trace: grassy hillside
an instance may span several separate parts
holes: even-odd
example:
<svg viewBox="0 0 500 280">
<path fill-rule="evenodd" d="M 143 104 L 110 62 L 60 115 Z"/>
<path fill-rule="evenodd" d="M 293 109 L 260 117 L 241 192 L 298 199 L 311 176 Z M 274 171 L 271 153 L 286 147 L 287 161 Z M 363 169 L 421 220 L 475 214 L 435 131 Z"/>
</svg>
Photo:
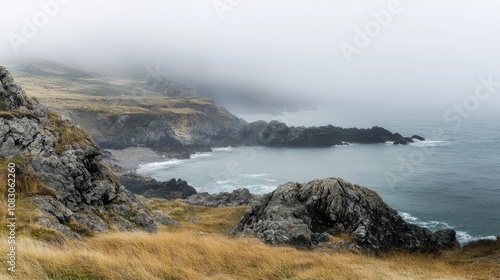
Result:
<svg viewBox="0 0 500 280">
<path fill-rule="evenodd" d="M 71 242 L 65 247 L 50 246 L 31 237 L 22 236 L 18 243 L 18 254 L 20 258 L 15 279 L 498 279 L 500 275 L 500 242 L 488 241 L 476 243 L 461 251 L 446 252 L 439 256 L 431 255 L 416 255 L 404 253 L 376 254 L 357 254 L 322 251 L 303 251 L 291 248 L 268 246 L 254 239 L 233 238 L 224 233 L 239 219 L 246 207 L 212 208 L 192 206 L 181 203 L 156 199 L 146 201 L 149 207 L 163 210 L 181 222 L 180 227 L 162 227 L 157 235 L 140 232 L 114 232 L 90 237 L 84 242 Z"/>
</svg>

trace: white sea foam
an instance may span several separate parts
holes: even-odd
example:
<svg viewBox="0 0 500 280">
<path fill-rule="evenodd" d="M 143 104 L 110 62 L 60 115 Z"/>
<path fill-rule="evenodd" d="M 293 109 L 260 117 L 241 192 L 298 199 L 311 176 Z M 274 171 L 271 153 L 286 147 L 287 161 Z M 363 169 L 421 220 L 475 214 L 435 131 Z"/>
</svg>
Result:
<svg viewBox="0 0 500 280">
<path fill-rule="evenodd" d="M 340 147 L 346 147 L 353 146 L 354 144 L 346 142 L 344 142 L 340 145 L 336 145 L 332 146 L 337 148 Z"/>
<path fill-rule="evenodd" d="M 216 184 L 219 185 L 225 185 L 232 182 L 232 180 L 219 180 L 221 181 L 216 181 Z"/>
<path fill-rule="evenodd" d="M 456 231 L 456 237 L 458 241 L 462 246 L 472 241 L 481 240 L 481 239 L 496 240 L 496 237 L 494 236 L 472 236 L 468 233 L 463 231 Z"/>
<path fill-rule="evenodd" d="M 249 178 L 256 178 L 268 176 L 271 174 L 263 173 L 256 173 L 254 174 L 239 174 L 240 177 Z"/>
<path fill-rule="evenodd" d="M 214 157 L 214 154 L 210 152 L 205 152 L 207 153 L 197 153 L 190 156 L 191 159 L 201 158 Z"/>
<path fill-rule="evenodd" d="M 418 140 L 413 143 L 410 143 L 411 146 L 426 147 L 430 147 L 445 146 L 449 145 L 453 142 L 447 141 L 432 141 L 428 140 L 424 141 L 418 141 Z"/>
<path fill-rule="evenodd" d="M 178 165 L 183 163 L 187 161 L 186 159 L 171 159 L 171 160 L 160 162 L 156 162 L 144 164 L 139 165 L 137 169 L 137 173 L 142 173 L 167 169 L 171 166 Z"/>
<path fill-rule="evenodd" d="M 418 225 L 419 226 L 427 228 L 433 231 L 446 228 L 453 228 L 455 227 L 445 222 L 439 221 L 424 221 L 416 217 L 415 217 L 408 213 L 400 212 L 399 214 L 406 222 Z M 461 246 L 462 246 L 472 241 L 483 239 L 489 239 L 494 240 L 497 238 L 494 236 L 473 236 L 468 233 L 464 231 L 456 231 L 456 237 Z"/>
<path fill-rule="evenodd" d="M 219 148 L 213 148 L 212 150 L 215 152 L 230 152 L 234 150 L 234 148 L 232 147 L 223 147 Z"/>
<path fill-rule="evenodd" d="M 137 169 L 138 174 L 157 171 L 168 169 L 170 168 L 168 167 L 179 165 L 187 162 L 191 160 L 203 158 L 210 158 L 215 156 L 212 152 L 206 152 L 204 153 L 200 153 L 192 154 L 189 159 L 176 159 L 176 158 L 165 161 L 148 163 L 144 164 L 140 164 Z"/>
</svg>

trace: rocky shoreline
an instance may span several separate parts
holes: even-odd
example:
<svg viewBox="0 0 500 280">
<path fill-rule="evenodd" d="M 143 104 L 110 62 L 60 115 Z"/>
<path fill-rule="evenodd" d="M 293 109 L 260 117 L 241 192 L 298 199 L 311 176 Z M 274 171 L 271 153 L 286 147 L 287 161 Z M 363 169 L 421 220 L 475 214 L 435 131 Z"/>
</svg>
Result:
<svg viewBox="0 0 500 280">
<path fill-rule="evenodd" d="M 178 179 L 161 182 L 132 173 L 126 168 L 117 165 L 113 167 L 120 177 L 102 162 L 103 151 L 81 128 L 71 122 L 49 111 L 35 99 L 29 98 L 4 67 L 0 67 L 0 159 L 17 161 L 16 177 L 26 178 L 23 194 L 42 212 L 35 223 L 50 230 L 63 243 L 63 236 L 70 239 L 83 239 L 86 235 L 113 230 L 127 231 L 142 230 L 153 233 L 157 231 L 157 224 L 173 226 L 180 225 L 163 212 L 148 208 L 134 193 L 148 198 L 179 199 L 188 204 L 210 207 L 250 206 L 240 221 L 232 227 L 231 234 L 238 236 L 251 236 L 270 244 L 293 246 L 298 248 L 327 247 L 351 251 L 368 250 L 374 251 L 403 250 L 414 252 L 432 252 L 457 246 L 455 231 L 450 228 L 434 232 L 406 222 L 373 191 L 347 182 L 339 178 L 328 178 L 301 184 L 292 182 L 281 185 L 274 192 L 260 196 L 253 195 L 247 189 L 239 189 L 232 192 L 215 194 L 199 193 L 185 181 Z M 237 139 L 246 145 L 264 145 L 278 147 L 309 145 L 328 146 L 345 142 L 374 143 L 393 141 L 397 144 L 407 144 L 415 139 L 424 140 L 418 136 L 406 138 L 379 127 L 368 129 L 346 129 L 330 126 L 315 128 L 304 128 L 290 127 L 278 122 L 255 122 L 242 127 L 239 134 L 229 134 L 225 139 Z M 341 242 L 332 242 L 332 236 L 346 234 L 349 240 Z M 113 161 L 113 155 L 104 153 L 108 161 Z M 219 137 L 215 133 L 205 144 Z"/>
<path fill-rule="evenodd" d="M 372 144 L 392 142 L 396 145 L 407 145 L 416 141 L 425 141 L 423 137 L 416 135 L 409 137 L 405 137 L 398 133 L 393 133 L 381 127 L 376 126 L 368 129 L 348 128 L 337 127 L 332 125 L 316 127 L 302 127 L 288 126 L 284 123 L 276 121 L 259 121 L 248 123 L 235 117 L 226 122 L 213 126 L 192 125 L 188 141 L 177 136 L 174 131 L 164 119 L 157 119 L 146 116 L 121 115 L 114 123 L 107 123 L 99 134 L 93 136 L 98 144 L 105 149 L 124 149 L 132 147 L 145 147 L 171 158 L 189 158 L 191 154 L 210 151 L 215 147 L 263 146 L 268 147 L 328 147 L 346 145 L 346 143 Z M 140 122 L 134 118 L 148 118 L 148 123 L 139 128 L 131 123 Z"/>
</svg>

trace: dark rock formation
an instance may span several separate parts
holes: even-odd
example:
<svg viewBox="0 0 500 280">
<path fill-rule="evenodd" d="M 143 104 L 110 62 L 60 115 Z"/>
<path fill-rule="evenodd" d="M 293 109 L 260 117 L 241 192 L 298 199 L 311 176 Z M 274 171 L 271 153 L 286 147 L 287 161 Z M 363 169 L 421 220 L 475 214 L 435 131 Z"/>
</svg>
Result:
<svg viewBox="0 0 500 280">
<path fill-rule="evenodd" d="M 215 194 L 210 194 L 205 192 L 192 195 L 188 198 L 182 200 L 183 202 L 194 205 L 212 207 L 240 206 L 245 205 L 250 205 L 253 201 L 259 197 L 259 196 L 250 193 L 248 189 L 236 189 L 230 193 L 226 192 Z"/>
<path fill-rule="evenodd" d="M 411 140 L 425 141 L 425 138 L 422 137 L 417 135 L 415 135 L 411 137 L 413 139 Z"/>
<path fill-rule="evenodd" d="M 313 240 L 327 240 L 319 234 L 327 233 L 331 234 L 348 233 L 353 240 L 360 246 L 367 249 L 379 250 L 402 249 L 410 251 L 430 251 L 441 248 L 448 248 L 457 244 L 453 230 L 447 230 L 434 233 L 424 228 L 406 222 L 374 192 L 366 188 L 352 184 L 337 178 L 329 178 L 321 180 L 315 180 L 304 184 L 288 183 L 280 186 L 273 192 L 265 196 L 248 210 L 243 217 L 230 231 L 234 234 L 252 235 L 268 243 L 278 245 L 282 244 L 305 248 L 311 247 Z"/>
<path fill-rule="evenodd" d="M 263 121 L 260 121 L 251 123 L 244 127 L 240 133 L 241 145 L 257 145 L 277 147 L 329 147 L 335 145 L 342 145 L 346 143 L 359 143 L 363 144 L 384 143 L 391 140 L 400 144 L 413 142 L 412 138 L 406 138 L 397 133 L 393 133 L 383 128 L 375 126 L 369 129 L 347 128 L 336 127 L 331 125 L 316 127 L 289 127 L 285 124 L 277 121 L 272 121 L 268 123 Z"/>
<path fill-rule="evenodd" d="M 145 196 L 147 198 L 159 198 L 170 199 L 187 198 L 192 195 L 196 194 L 197 192 L 193 187 L 189 186 L 187 182 L 180 179 L 172 179 L 165 182 L 161 182 L 156 180 L 152 178 L 142 176 L 135 174 L 126 174 L 121 176 L 120 175 L 120 180 L 125 187 L 132 192 L 138 194 Z"/>
<path fill-rule="evenodd" d="M 33 182 L 40 182 L 42 189 L 25 191 L 32 201 L 40 207 L 42 215 L 38 222 L 44 226 L 52 228 L 71 238 L 80 238 L 81 233 L 106 231 L 111 227 L 134 229 L 141 228 L 151 232 L 157 231 L 153 219 L 145 212 L 143 204 L 123 187 L 113 173 L 100 161 L 101 150 L 82 129 L 48 111 L 37 100 L 27 97 L 24 91 L 16 84 L 7 70 L 0 66 L 0 157 L 8 161 L 14 156 L 19 163 L 17 167 L 18 178 L 31 178 Z"/>
</svg>

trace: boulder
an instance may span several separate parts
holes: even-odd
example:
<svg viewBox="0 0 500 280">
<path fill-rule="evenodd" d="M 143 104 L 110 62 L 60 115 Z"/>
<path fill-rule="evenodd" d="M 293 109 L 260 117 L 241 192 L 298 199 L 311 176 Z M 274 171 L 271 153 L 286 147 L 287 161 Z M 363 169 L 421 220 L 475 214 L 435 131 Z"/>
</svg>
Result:
<svg viewBox="0 0 500 280">
<path fill-rule="evenodd" d="M 434 233 L 424 228 L 405 222 L 396 211 L 383 202 L 379 195 L 364 187 L 349 183 L 339 178 L 327 178 L 302 184 L 291 182 L 280 186 L 273 192 L 264 196 L 249 209 L 235 226 L 231 229 L 231 233 L 237 235 L 254 236 L 268 243 L 276 245 L 289 245 L 301 248 L 311 248 L 314 243 L 327 241 L 327 234 L 334 235 L 346 232 L 354 242 L 361 247 L 370 250 L 381 250 L 402 249 L 410 251 L 432 251 L 443 248 L 449 248 L 457 244 L 454 231 L 450 229 Z"/>
</svg>

